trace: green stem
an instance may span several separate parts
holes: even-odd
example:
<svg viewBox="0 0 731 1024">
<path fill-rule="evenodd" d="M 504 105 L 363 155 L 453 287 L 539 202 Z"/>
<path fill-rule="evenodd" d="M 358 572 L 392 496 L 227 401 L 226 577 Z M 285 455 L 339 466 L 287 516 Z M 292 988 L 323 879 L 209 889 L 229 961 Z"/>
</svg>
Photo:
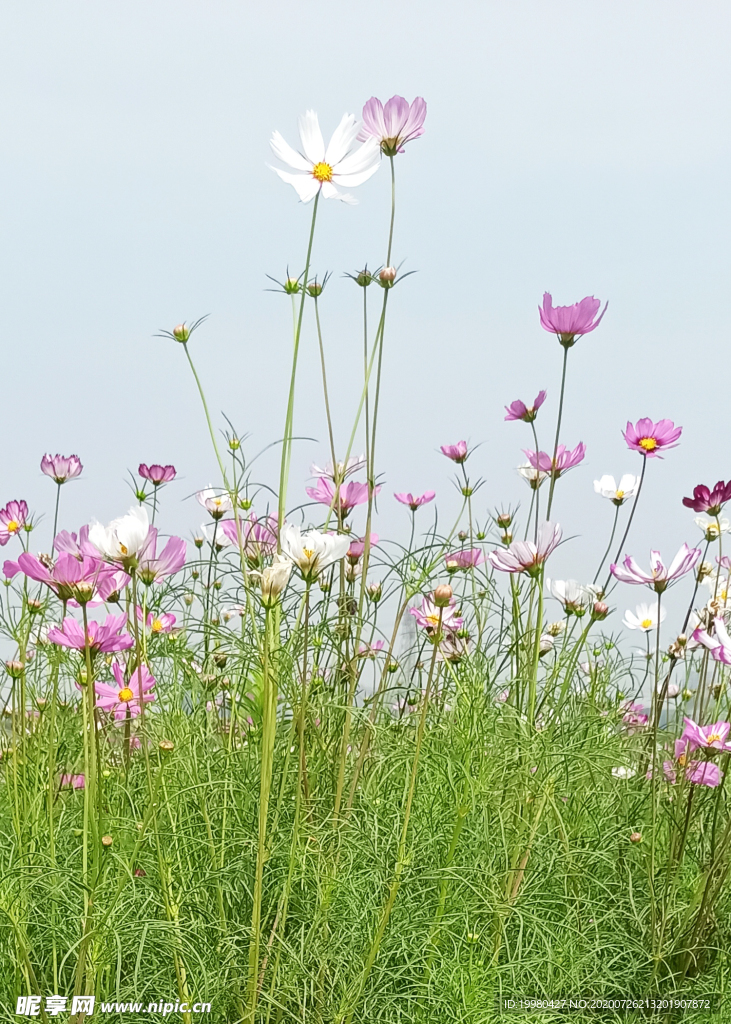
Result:
<svg viewBox="0 0 731 1024">
<path fill-rule="evenodd" d="M 564 349 L 559 406 L 557 420 L 555 439 L 552 458 L 551 475 L 546 518 L 548 522 L 550 515 L 556 479 L 555 465 L 557 452 L 559 441 L 563 410 L 567 366 L 568 346 L 564 345 Z"/>
</svg>

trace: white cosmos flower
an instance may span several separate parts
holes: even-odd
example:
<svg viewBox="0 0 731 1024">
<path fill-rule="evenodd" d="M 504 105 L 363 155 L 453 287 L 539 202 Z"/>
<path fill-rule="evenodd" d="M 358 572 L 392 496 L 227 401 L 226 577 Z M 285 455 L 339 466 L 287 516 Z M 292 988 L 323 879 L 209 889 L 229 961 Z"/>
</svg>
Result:
<svg viewBox="0 0 731 1024">
<path fill-rule="evenodd" d="M 717 521 L 715 518 L 710 518 L 701 515 L 694 519 L 695 523 L 705 535 L 706 540 L 711 541 L 717 540 L 720 533 L 727 533 L 731 527 L 728 519 L 722 518 Z"/>
<path fill-rule="evenodd" d="M 263 603 L 267 608 L 273 606 L 287 585 L 292 569 L 292 561 L 283 555 L 275 554 L 272 564 L 260 572 L 252 571 L 250 575 L 259 576 Z"/>
<path fill-rule="evenodd" d="M 128 563 L 136 557 L 147 541 L 149 530 L 149 521 L 145 506 L 133 506 L 126 515 L 113 520 L 106 527 L 94 519 L 89 527 L 89 540 L 106 559 L 123 563 Z"/>
<path fill-rule="evenodd" d="M 209 544 L 213 544 L 213 540 L 215 535 L 215 545 L 218 549 L 222 549 L 232 545 L 234 543 L 222 529 L 216 529 L 214 525 L 210 524 L 201 524 L 201 529 L 205 537 Z"/>
<path fill-rule="evenodd" d="M 298 173 L 293 173 L 272 167 L 281 179 L 294 187 L 301 201 L 307 204 L 321 190 L 324 199 L 336 198 L 351 204 L 358 202 L 349 195 L 339 192 L 335 186 L 354 187 L 363 183 L 375 173 L 381 163 L 381 149 L 379 141 L 372 137 L 356 149 L 352 149 L 361 126 L 354 115 L 345 114 L 326 148 L 316 112 L 310 110 L 299 118 L 299 130 L 302 152 L 294 150 L 278 131 L 274 131 L 270 144 L 275 156 Z"/>
<path fill-rule="evenodd" d="M 313 529 L 302 534 L 298 526 L 285 523 L 281 531 L 280 540 L 283 553 L 296 564 L 306 581 L 311 582 L 327 566 L 345 557 L 350 545 L 350 537 L 343 535 L 325 534 Z"/>
<path fill-rule="evenodd" d="M 620 766 L 611 768 L 611 773 L 613 777 L 621 779 L 630 779 L 636 775 L 636 770 L 625 766 Z"/>
<path fill-rule="evenodd" d="M 225 492 L 218 493 L 209 483 L 209 486 L 196 493 L 196 498 L 201 505 L 216 519 L 222 518 L 227 512 L 231 511 L 233 507 L 230 495 Z"/>
<path fill-rule="evenodd" d="M 546 578 L 546 585 L 551 595 L 561 603 L 567 614 L 583 615 L 589 605 L 594 603 L 598 589 L 592 585 L 581 585 L 575 580 L 553 580 Z"/>
<path fill-rule="evenodd" d="M 599 479 L 594 481 L 595 492 L 612 501 L 615 505 L 620 506 L 627 500 L 635 495 L 639 486 L 640 477 L 630 474 L 623 474 L 617 487 L 614 476 L 604 475 Z"/>
<path fill-rule="evenodd" d="M 529 463 L 518 465 L 517 470 L 519 474 L 530 486 L 534 490 L 540 487 L 543 482 L 547 477 L 548 473 L 535 468 Z"/>
<path fill-rule="evenodd" d="M 335 481 L 335 468 L 337 471 L 337 475 L 340 482 L 366 466 L 366 458 L 364 454 L 358 456 L 351 456 L 346 463 L 342 462 L 337 462 L 334 470 L 332 462 L 328 462 L 325 468 L 322 468 L 313 463 L 311 467 L 311 472 L 313 476 L 320 477 L 326 477 Z"/>
<path fill-rule="evenodd" d="M 638 629 L 646 633 L 653 629 L 657 628 L 658 623 L 657 618 L 657 606 L 645 603 L 641 603 L 636 606 L 634 614 L 631 610 L 626 610 L 623 620 L 623 624 L 628 628 L 633 630 Z M 664 607 L 660 610 L 660 623 L 664 621 L 667 613 Z"/>
</svg>

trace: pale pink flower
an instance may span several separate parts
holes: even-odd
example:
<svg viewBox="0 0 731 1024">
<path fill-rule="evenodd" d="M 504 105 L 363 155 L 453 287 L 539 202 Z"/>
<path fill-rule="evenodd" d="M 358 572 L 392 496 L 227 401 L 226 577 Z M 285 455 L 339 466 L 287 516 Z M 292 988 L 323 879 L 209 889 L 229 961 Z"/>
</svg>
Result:
<svg viewBox="0 0 731 1024">
<path fill-rule="evenodd" d="M 115 661 L 112 665 L 112 672 L 117 685 L 97 681 L 95 684 L 96 706 L 102 710 L 112 713 L 115 720 L 120 721 L 139 716 L 141 712 L 141 703 L 156 700 L 152 691 L 157 682 L 145 665 L 136 668 L 132 673 L 129 682 L 125 681 L 123 667 Z"/>
<path fill-rule="evenodd" d="M 584 443 L 580 442 L 572 452 L 562 444 L 557 445 L 555 460 L 549 453 L 541 451 L 523 450 L 533 468 L 539 471 L 552 474 L 556 479 L 564 472 L 578 465 L 584 458 L 586 450 Z"/>
<path fill-rule="evenodd" d="M 323 476 L 319 478 L 315 487 L 307 487 L 306 492 L 310 498 L 319 503 L 331 507 L 339 507 L 341 514 L 346 517 L 353 508 L 368 501 L 368 484 L 352 481 L 346 484 L 342 483 L 337 487 L 329 478 Z M 380 485 L 373 490 L 374 495 L 379 493 Z M 336 489 L 338 493 L 336 501 Z"/>
<path fill-rule="evenodd" d="M 634 701 L 628 700 L 620 708 L 623 714 L 622 720 L 625 725 L 632 727 L 643 727 L 647 725 L 649 719 L 644 710 L 644 706 Z"/>
<path fill-rule="evenodd" d="M 173 480 L 176 475 L 176 468 L 172 465 L 164 465 L 154 464 L 148 465 L 144 464 L 140 464 L 138 468 L 139 475 L 143 478 L 149 480 L 156 488 Z"/>
<path fill-rule="evenodd" d="M 118 581 L 115 569 L 98 558 L 83 556 L 81 560 L 66 552 L 61 553 L 55 563 L 49 567 L 32 554 L 23 551 L 16 562 L 18 569 L 31 579 L 46 584 L 63 601 L 92 604 L 104 601 L 112 594 L 116 592 L 129 582 L 129 577 L 123 573 L 123 581 Z M 12 575 L 7 570 L 11 563 L 5 562 L 6 576 Z"/>
<path fill-rule="evenodd" d="M 377 640 L 370 644 L 363 643 L 359 646 L 358 655 L 360 657 L 367 657 L 374 658 L 377 653 L 383 651 L 386 643 L 382 640 Z"/>
<path fill-rule="evenodd" d="M 493 567 L 501 571 L 513 573 L 526 572 L 530 575 L 537 576 L 546 560 L 559 544 L 562 537 L 562 529 L 560 525 L 549 522 L 543 522 L 539 528 L 536 543 L 529 541 L 515 541 L 507 548 L 498 549 L 489 553 L 488 557 Z"/>
<path fill-rule="evenodd" d="M 134 645 L 133 637 L 121 631 L 126 623 L 126 614 L 108 615 L 104 623 L 88 622 L 88 634 L 89 646 L 92 654 L 114 652 L 128 649 Z M 48 641 L 59 645 L 81 651 L 85 651 L 86 641 L 83 626 L 72 618 L 68 617 L 63 620 L 61 627 L 54 627 L 48 630 Z"/>
<path fill-rule="evenodd" d="M 467 442 L 463 440 L 454 444 L 441 446 L 440 450 L 446 457 L 459 464 L 464 463 L 468 457 Z"/>
<path fill-rule="evenodd" d="M 83 773 L 81 774 L 63 773 L 60 778 L 60 787 L 62 788 L 69 787 L 75 790 L 83 789 L 85 786 L 85 777 Z"/>
<path fill-rule="evenodd" d="M 532 406 L 528 407 L 520 400 L 516 400 L 505 407 L 507 415 L 503 418 L 507 421 L 516 421 L 531 422 L 535 420 L 538 410 L 545 401 L 547 393 L 545 390 L 541 390 L 536 397 Z"/>
<path fill-rule="evenodd" d="M 701 726 L 688 717 L 684 717 L 684 729 L 677 744 L 683 747 L 687 746 L 689 754 L 699 748 L 724 750 L 731 749 L 731 745 L 727 742 L 731 726 L 728 721 L 719 721 L 707 726 Z"/>
<path fill-rule="evenodd" d="M 0 546 L 5 546 L 11 538 L 16 535 L 22 530 L 26 523 L 28 518 L 28 507 L 25 501 L 12 500 L 4 508 L 0 510 Z"/>
<path fill-rule="evenodd" d="M 221 519 L 226 513 L 231 511 L 233 507 L 230 495 L 226 492 L 219 492 L 215 490 L 210 486 L 196 493 L 195 496 L 198 501 L 211 515 L 215 519 Z"/>
<path fill-rule="evenodd" d="M 252 512 L 246 520 L 240 519 L 238 528 L 235 520 L 224 520 L 220 525 L 221 529 L 232 545 L 238 546 L 240 533 L 245 557 L 251 566 L 261 566 L 265 558 L 270 557 L 277 548 L 278 520 L 276 515 L 269 515 L 259 520 L 254 512 Z"/>
<path fill-rule="evenodd" d="M 427 107 L 423 97 L 416 97 L 411 104 L 403 97 L 395 95 L 384 104 L 375 97 L 370 98 L 363 107 L 362 116 L 362 126 L 357 137 L 359 141 L 365 141 L 370 138 L 376 139 L 385 155 L 392 156 L 404 152 L 404 145 L 423 134 Z"/>
<path fill-rule="evenodd" d="M 727 665 L 731 665 L 731 640 L 723 616 L 716 616 L 714 620 L 714 630 L 715 636 L 711 636 L 705 629 L 698 628 L 692 633 L 693 640 L 701 644 L 710 650 L 713 658 L 717 661 Z"/>
<path fill-rule="evenodd" d="M 367 462 L 365 455 L 350 456 L 346 462 L 337 462 L 333 468 L 333 462 L 327 462 L 325 469 L 314 464 L 310 467 L 312 476 L 325 476 L 334 481 L 336 476 L 341 481 L 366 466 Z"/>
<path fill-rule="evenodd" d="M 665 566 L 658 551 L 651 551 L 649 573 L 642 570 L 631 556 L 626 556 L 621 566 L 610 564 L 610 572 L 618 581 L 636 585 L 647 585 L 659 593 L 664 592 L 670 584 L 676 581 L 693 569 L 701 555 L 701 549 L 697 548 L 692 549 L 685 543 L 676 555 L 669 567 Z"/>
<path fill-rule="evenodd" d="M 56 551 L 68 553 L 79 559 L 86 556 L 98 558 L 100 553 L 98 548 L 89 541 L 89 526 L 85 525 L 80 528 L 78 535 L 64 530 L 59 532 L 54 539 L 54 547 Z"/>
<path fill-rule="evenodd" d="M 82 471 L 83 467 L 77 455 L 64 456 L 57 454 L 55 455 L 45 454 L 42 458 L 40 467 L 42 472 L 53 479 L 60 485 L 71 479 L 79 476 Z"/>
<path fill-rule="evenodd" d="M 553 307 L 551 293 L 545 292 L 543 298 L 543 303 L 539 310 L 540 323 L 545 330 L 556 334 L 561 344 L 568 348 L 574 344 L 577 337 L 593 331 L 598 326 L 606 311 L 608 302 L 597 319 L 597 314 L 601 305 L 600 301 L 592 296 L 587 296 L 579 302 L 569 306 Z"/>
<path fill-rule="evenodd" d="M 147 539 L 139 555 L 139 561 L 137 572 L 140 579 L 148 585 L 154 582 L 158 582 L 167 577 L 173 575 L 182 569 L 185 563 L 186 553 L 186 544 L 184 539 L 177 537 L 169 538 L 163 550 L 157 555 L 157 544 L 158 532 L 156 527 L 150 527 Z"/>
<path fill-rule="evenodd" d="M 474 548 L 451 553 L 445 555 L 445 560 L 447 571 L 452 572 L 477 567 L 485 561 L 485 555 L 480 549 Z"/>
<path fill-rule="evenodd" d="M 403 504 L 407 505 L 412 511 L 416 511 L 420 507 L 434 500 L 435 496 L 435 491 L 427 491 L 421 495 L 415 496 L 409 492 L 393 493 L 396 500 Z"/>
<path fill-rule="evenodd" d="M 161 613 L 149 612 L 147 616 L 146 623 L 147 628 L 154 634 L 161 633 L 170 633 L 175 625 L 176 619 L 176 615 L 169 613 Z M 137 618 L 140 622 L 143 620 L 144 614 L 143 609 L 138 605 L 136 610 Z"/>
<path fill-rule="evenodd" d="M 356 564 L 364 554 L 365 546 L 365 538 L 354 539 L 349 546 L 346 556 L 351 564 Z M 370 538 L 370 548 L 375 547 L 379 541 L 379 537 L 376 533 L 371 533 Z"/>
<path fill-rule="evenodd" d="M 456 631 L 462 628 L 464 621 L 459 615 L 456 603 L 456 599 L 452 597 L 448 605 L 441 607 L 437 606 L 432 596 L 423 596 L 420 607 L 413 607 L 409 610 L 416 620 L 418 625 L 430 634 L 434 634 L 439 628 L 440 616 L 442 629 L 446 631 Z"/>
</svg>

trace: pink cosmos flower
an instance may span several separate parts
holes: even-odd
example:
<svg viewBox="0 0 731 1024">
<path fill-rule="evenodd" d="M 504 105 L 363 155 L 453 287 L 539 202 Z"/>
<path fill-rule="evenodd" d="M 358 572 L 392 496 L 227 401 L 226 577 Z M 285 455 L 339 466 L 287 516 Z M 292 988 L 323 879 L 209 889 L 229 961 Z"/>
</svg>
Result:
<svg viewBox="0 0 731 1024">
<path fill-rule="evenodd" d="M 153 633 L 171 633 L 176 621 L 176 616 L 170 613 L 162 613 L 158 614 L 151 612 L 147 615 L 146 624 L 147 628 Z M 143 609 L 139 606 L 136 607 L 137 619 L 141 622 L 143 618 Z"/>
<path fill-rule="evenodd" d="M 699 513 L 707 513 L 712 516 L 718 516 L 726 502 L 731 501 L 731 480 L 727 483 L 720 479 L 711 490 L 706 485 L 699 485 L 694 488 L 692 497 L 684 497 L 682 501 L 684 506 L 690 508 Z"/>
<path fill-rule="evenodd" d="M 618 581 L 636 585 L 647 585 L 659 593 L 664 592 L 671 583 L 676 581 L 688 572 L 693 569 L 701 555 L 701 549 L 697 548 L 692 549 L 685 543 L 676 555 L 667 569 L 664 564 L 658 551 L 651 551 L 649 573 L 642 570 L 631 556 L 626 556 L 621 566 L 610 564 L 610 572 Z"/>
<path fill-rule="evenodd" d="M 644 713 L 644 706 L 631 700 L 625 702 L 620 709 L 623 713 L 622 721 L 626 725 L 632 727 L 643 727 L 647 725 L 648 721 L 648 715 Z"/>
<path fill-rule="evenodd" d="M 184 539 L 177 537 L 171 537 L 159 555 L 157 555 L 157 544 L 158 532 L 156 527 L 150 527 L 147 539 L 143 548 L 140 552 L 137 572 L 140 579 L 146 584 L 157 582 L 180 571 L 185 564 L 186 552 L 186 544 Z"/>
<path fill-rule="evenodd" d="M 533 468 L 539 471 L 553 474 L 557 479 L 564 472 L 576 466 L 585 458 L 586 446 L 581 441 L 572 452 L 560 443 L 557 447 L 555 461 L 549 453 L 541 451 L 523 450 Z"/>
<path fill-rule="evenodd" d="M 385 642 L 382 640 L 377 640 L 370 644 L 363 643 L 359 646 L 358 655 L 360 657 L 375 657 L 376 653 L 381 652 L 385 646 Z"/>
<path fill-rule="evenodd" d="M 0 510 L 0 546 L 5 546 L 11 537 L 19 533 L 26 523 L 28 516 L 28 508 L 27 503 L 23 500 L 20 501 L 14 500 L 8 503 L 4 508 Z"/>
<path fill-rule="evenodd" d="M 537 576 L 542 566 L 561 541 L 562 535 L 562 529 L 560 525 L 549 522 L 545 522 L 540 525 L 538 532 L 537 543 L 530 541 L 517 541 L 504 548 L 492 551 L 487 556 L 493 567 L 501 571 L 513 573 L 526 572 L 532 576 Z"/>
<path fill-rule="evenodd" d="M 83 467 L 77 455 L 64 456 L 57 454 L 55 455 L 45 454 L 42 458 L 40 466 L 42 472 L 53 479 L 60 485 L 71 479 L 79 476 L 83 469 Z"/>
<path fill-rule="evenodd" d="M 452 572 L 477 567 L 485 561 L 485 555 L 480 549 L 474 548 L 459 551 L 445 555 L 445 560 L 447 571 Z"/>
<path fill-rule="evenodd" d="M 75 790 L 82 789 L 85 787 L 85 778 L 84 774 L 79 774 L 63 773 L 60 778 L 60 787 L 62 788 L 69 787 Z"/>
<path fill-rule="evenodd" d="M 68 553 L 79 559 L 85 556 L 99 558 L 99 549 L 88 540 L 89 526 L 84 524 L 80 529 L 78 534 L 65 531 L 60 531 L 56 536 L 54 540 L 54 547 L 56 551 Z"/>
<path fill-rule="evenodd" d="M 393 493 L 396 500 L 403 504 L 407 505 L 412 511 L 416 511 L 420 507 L 434 500 L 435 496 L 435 491 L 427 491 L 417 497 L 408 492 Z"/>
<path fill-rule="evenodd" d="M 148 465 L 144 464 L 140 464 L 138 468 L 139 475 L 143 478 L 148 480 L 156 487 L 160 486 L 173 480 L 176 475 L 176 468 L 172 465 L 164 465 L 154 464 Z"/>
<path fill-rule="evenodd" d="M 567 348 L 573 346 L 577 336 L 581 336 L 594 330 L 600 323 L 607 309 L 608 302 L 597 319 L 596 315 L 601 305 L 600 301 L 592 296 L 587 296 L 579 302 L 569 306 L 553 307 L 551 293 L 545 292 L 543 298 L 543 306 L 539 308 L 540 324 L 546 330 L 557 335 L 561 344 Z"/>
<path fill-rule="evenodd" d="M 464 621 L 459 615 L 454 596 L 450 600 L 449 605 L 440 608 L 435 602 L 432 596 L 423 596 L 420 607 L 413 607 L 409 610 L 416 620 L 418 625 L 432 635 L 439 629 L 440 615 L 441 611 L 441 626 L 444 631 L 456 631 L 462 628 Z"/>
<path fill-rule="evenodd" d="M 646 457 L 661 457 L 660 452 L 666 449 L 677 447 L 676 443 L 682 434 L 682 427 L 675 427 L 674 422 L 666 418 L 655 423 L 650 418 L 642 418 L 634 425 L 628 421 L 626 429 L 623 434 L 628 447 L 639 452 Z"/>
<path fill-rule="evenodd" d="M 345 557 L 353 564 L 357 564 L 364 552 L 365 548 L 365 538 L 352 540 Z M 370 547 L 372 548 L 378 544 L 379 540 L 379 536 L 375 533 L 371 533 L 370 538 Z"/>
<path fill-rule="evenodd" d="M 441 452 L 447 457 L 456 463 L 460 464 L 465 462 L 468 454 L 466 441 L 462 440 L 452 445 L 445 445 L 440 448 Z"/>
<path fill-rule="evenodd" d="M 353 508 L 368 501 L 368 484 L 352 481 L 346 484 L 339 484 L 338 502 L 335 501 L 336 488 L 332 480 L 324 476 L 319 478 L 315 487 L 307 487 L 306 492 L 311 499 L 326 506 L 333 506 L 338 504 L 342 515 L 347 516 Z M 380 493 L 380 485 L 374 488 L 374 494 Z"/>
<path fill-rule="evenodd" d="M 544 402 L 547 394 L 546 390 L 541 390 L 535 399 L 533 405 L 529 407 L 524 404 L 521 400 L 514 400 L 509 406 L 505 406 L 507 415 L 503 418 L 507 421 L 514 421 L 521 420 L 528 423 L 534 421 L 537 415 L 537 412 Z"/>
<path fill-rule="evenodd" d="M 108 653 L 129 649 L 134 643 L 133 636 L 121 632 L 126 622 L 126 614 L 108 615 L 104 623 L 88 622 L 88 637 L 91 654 Z M 62 646 L 83 651 L 86 643 L 83 626 L 72 618 L 68 617 L 63 620 L 61 628 L 55 627 L 48 630 L 48 641 Z"/>
<path fill-rule="evenodd" d="M 718 765 L 712 762 L 694 761 L 689 764 L 686 770 L 686 778 L 692 783 L 698 785 L 703 785 L 715 788 L 719 785 L 724 774 L 720 769 Z"/>
<path fill-rule="evenodd" d="M 5 576 L 15 575 L 7 570 L 14 565 L 28 577 L 46 585 L 63 601 L 77 602 L 81 604 L 92 604 L 104 601 L 119 588 L 115 570 L 97 558 L 83 556 L 81 560 L 66 552 L 61 553 L 55 563 L 48 566 L 35 556 L 24 551 L 15 563 L 5 562 Z M 129 582 L 129 577 L 124 574 L 124 585 Z"/>
<path fill-rule="evenodd" d="M 423 98 L 418 97 L 410 104 L 403 97 L 396 95 L 388 100 L 385 105 L 375 97 L 370 98 L 363 107 L 362 116 L 362 126 L 357 137 L 358 141 L 365 141 L 371 137 L 379 141 L 384 155 L 391 156 L 404 152 L 404 145 L 423 134 L 427 107 Z"/>
<path fill-rule="evenodd" d="M 253 511 L 246 520 L 240 519 L 239 525 L 245 557 L 251 566 L 261 566 L 265 558 L 271 556 L 277 548 L 278 520 L 277 515 L 269 515 L 259 520 Z M 239 545 L 239 537 L 235 520 L 225 520 L 220 523 L 221 529 L 232 545 Z"/>
<path fill-rule="evenodd" d="M 311 474 L 314 476 L 325 476 L 334 481 L 336 474 L 341 481 L 363 468 L 365 468 L 367 461 L 365 455 L 350 456 L 346 462 L 337 462 L 335 466 L 329 461 L 324 469 L 313 463 L 311 467 Z"/>
<path fill-rule="evenodd" d="M 707 631 L 701 628 L 697 628 L 692 635 L 693 640 L 709 649 L 715 661 L 731 666 L 731 640 L 723 616 L 717 616 L 714 620 L 714 630 L 715 636 L 711 636 Z"/>
<path fill-rule="evenodd" d="M 112 665 L 112 672 L 117 685 L 97 681 L 95 684 L 96 706 L 102 710 L 112 713 L 115 720 L 121 721 L 141 715 L 141 703 L 155 700 L 155 695 L 151 692 L 157 682 L 145 665 L 135 668 L 128 683 L 124 679 L 124 669 L 115 661 Z"/>
<path fill-rule="evenodd" d="M 687 752 L 691 753 L 698 748 L 727 750 L 731 748 L 727 741 L 731 727 L 731 723 L 724 721 L 719 721 L 707 726 L 700 726 L 688 717 L 684 717 L 684 730 L 676 744 L 676 758 L 678 749 L 682 751 L 687 747 Z"/>
</svg>

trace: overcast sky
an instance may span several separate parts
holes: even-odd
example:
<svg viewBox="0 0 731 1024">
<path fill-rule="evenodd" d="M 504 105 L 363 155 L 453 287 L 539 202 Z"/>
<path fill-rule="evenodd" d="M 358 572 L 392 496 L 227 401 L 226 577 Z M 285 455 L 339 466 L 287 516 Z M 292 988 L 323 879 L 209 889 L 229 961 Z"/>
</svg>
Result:
<svg viewBox="0 0 731 1024">
<path fill-rule="evenodd" d="M 672 555 L 682 541 L 701 537 L 680 500 L 696 484 L 731 476 L 727 437 L 729 370 L 729 5 L 720 2 L 676 0 L 484 0 L 446 5 L 429 0 L 316 7 L 280 0 L 275 4 L 146 0 L 119 4 L 58 1 L 4 5 L 0 13 L 3 422 L 1 502 L 25 496 L 36 511 L 51 510 L 53 486 L 37 468 L 43 451 L 77 452 L 86 466 L 81 480 L 64 489 L 63 526 L 120 515 L 131 502 L 124 476 L 141 461 L 174 462 L 181 479 L 167 490 L 162 527 L 189 533 L 202 518 L 187 496 L 217 475 L 195 390 L 179 346 L 152 336 L 162 327 L 212 314 L 191 344 L 219 427 L 225 410 L 254 453 L 282 434 L 289 371 L 291 324 L 288 300 L 267 291 L 267 277 L 303 268 L 310 211 L 267 167 L 273 128 L 295 144 L 298 114 L 309 107 L 318 111 L 326 138 L 345 111 L 358 113 L 369 96 L 423 95 L 428 103 L 426 134 L 397 159 L 398 203 L 394 260 L 418 272 L 393 293 L 387 339 L 378 469 L 384 476 L 379 533 L 409 525 L 391 492 L 435 488 L 445 520 L 458 502 L 439 445 L 464 438 L 481 445 L 469 466 L 487 482 L 477 496 L 479 514 L 529 496 L 514 470 L 530 440 L 529 427 L 503 421 L 503 404 L 549 389 L 538 425 L 544 448 L 550 446 L 558 395 L 561 348 L 539 325 L 536 306 L 547 288 L 562 305 L 592 294 L 611 303 L 603 324 L 570 352 L 564 441 L 587 443 L 586 462 L 560 483 L 555 515 L 576 538 L 556 555 L 551 575 L 591 577 L 608 534 L 613 507 L 592 493 L 596 476 L 639 470 L 640 456 L 627 452 L 620 431 L 627 419 L 670 417 L 684 427 L 682 446 L 651 466 L 630 549 L 646 563 L 650 545 Z M 360 290 L 341 274 L 385 259 L 389 185 L 386 166 L 356 192 L 359 206 L 323 203 L 312 267 L 335 275 L 321 304 L 338 441 L 343 449 L 358 395 L 361 345 Z M 306 323 L 294 430 L 320 440 L 296 447 L 290 494 L 300 498 L 310 462 L 327 458 L 315 335 Z M 274 457 L 262 461 L 261 474 L 274 484 Z"/>
</svg>

